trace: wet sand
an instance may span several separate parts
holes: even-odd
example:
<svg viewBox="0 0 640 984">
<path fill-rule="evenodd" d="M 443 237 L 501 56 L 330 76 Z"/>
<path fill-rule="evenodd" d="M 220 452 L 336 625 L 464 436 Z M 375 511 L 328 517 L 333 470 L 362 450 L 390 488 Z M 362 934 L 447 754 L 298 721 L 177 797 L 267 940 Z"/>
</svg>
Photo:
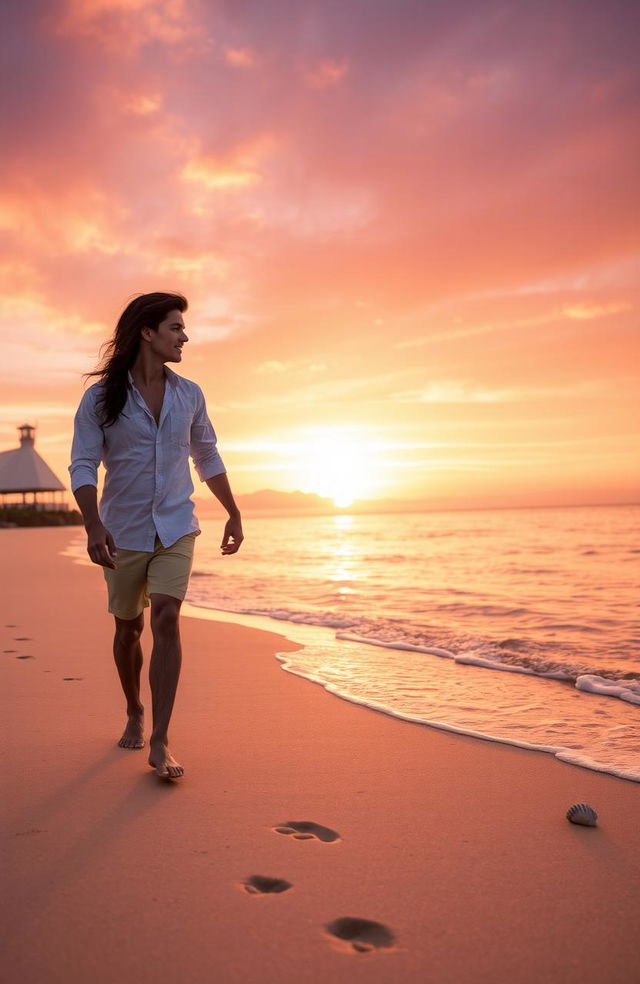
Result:
<svg viewBox="0 0 640 984">
<path fill-rule="evenodd" d="M 184 780 L 163 783 L 146 764 L 148 750 L 126 751 L 116 747 L 125 722 L 124 703 L 111 653 L 112 619 L 107 613 L 102 572 L 59 555 L 77 529 L 0 530 L 1 611 L 0 634 L 5 741 L 2 949 L 7 982 L 200 982 L 280 984 L 288 982 L 436 982 L 440 984 L 601 984 L 637 984 L 640 979 L 640 785 L 559 762 L 550 756 L 412 724 L 331 696 L 319 686 L 283 671 L 274 654 L 299 648 L 279 634 L 233 624 L 182 618 L 183 667 L 170 735 L 171 752 L 186 767 Z M 591 802 L 601 818 L 597 828 L 576 828 L 564 818 L 569 804 Z M 147 670 L 151 643 L 148 624 L 143 635 L 143 699 L 151 725 Z"/>
</svg>

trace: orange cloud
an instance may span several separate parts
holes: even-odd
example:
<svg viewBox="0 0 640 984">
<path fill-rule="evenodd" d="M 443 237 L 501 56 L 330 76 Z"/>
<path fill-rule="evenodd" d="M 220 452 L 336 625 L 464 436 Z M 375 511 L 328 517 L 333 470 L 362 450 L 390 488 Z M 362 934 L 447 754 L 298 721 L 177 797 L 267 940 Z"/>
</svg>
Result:
<svg viewBox="0 0 640 984">
<path fill-rule="evenodd" d="M 46 298 L 34 292 L 28 294 L 23 292 L 18 295 L 6 294 L 0 298 L 0 317 L 3 323 L 9 325 L 20 324 L 20 332 L 10 333 L 3 346 L 3 360 L 0 364 L 0 378 L 4 386 L 14 381 L 16 371 L 25 373 L 31 388 L 45 381 L 72 379 L 77 378 L 95 358 L 97 343 L 107 329 L 102 321 L 89 321 L 77 313 L 67 313 L 58 309 L 49 303 Z"/>
<path fill-rule="evenodd" d="M 466 381 L 444 380 L 428 384 L 425 388 L 393 394 L 390 399 L 401 402 L 434 403 L 438 404 L 495 403 L 532 403 L 540 401 L 547 401 L 553 398 L 581 398 L 596 397 L 606 390 L 606 383 L 601 380 L 579 380 L 574 383 L 564 385 L 547 383 L 537 386 L 521 385 L 496 388 L 485 388 Z"/>
<path fill-rule="evenodd" d="M 235 167 L 227 165 L 212 157 L 205 157 L 190 161 L 185 165 L 181 173 L 182 178 L 186 181 L 204 185 L 206 188 L 214 190 L 241 188 L 254 184 L 260 180 L 260 175 L 249 166 L 241 166 Z"/>
<path fill-rule="evenodd" d="M 569 318 L 579 320 L 589 320 L 604 317 L 621 312 L 631 310 L 632 306 L 626 302 L 616 302 L 605 304 L 583 302 L 563 306 L 562 313 Z"/>
<path fill-rule="evenodd" d="M 261 169 L 262 160 L 274 145 L 274 140 L 270 135 L 259 134 L 223 155 L 199 155 L 188 161 L 181 171 L 181 177 L 187 182 L 203 185 L 206 189 L 221 190 L 243 188 L 253 185 L 262 180 Z"/>
<path fill-rule="evenodd" d="M 226 280 L 229 274 L 229 264 L 223 257 L 212 252 L 206 252 L 196 255 L 171 255 L 160 258 L 158 262 L 158 273 L 162 275 L 175 274 L 186 284 L 199 284 L 205 276 L 208 280 L 215 280 L 219 282 Z"/>
<path fill-rule="evenodd" d="M 286 362 L 282 362 L 278 360 L 268 360 L 255 366 L 254 372 L 258 374 L 269 374 L 286 372 L 290 373 L 311 372 L 320 372 L 326 370 L 326 365 L 319 363 L 298 363 L 294 361 Z"/>
<path fill-rule="evenodd" d="M 57 255 L 61 250 L 67 253 L 82 253 L 87 252 L 113 254 L 128 250 L 127 241 L 119 232 L 119 225 L 128 214 L 127 209 L 118 205 L 98 188 L 81 184 L 66 193 L 49 193 L 43 188 L 24 182 L 19 187 L 0 193 L 0 229 L 12 232 L 15 244 L 37 249 L 40 255 Z"/>
</svg>

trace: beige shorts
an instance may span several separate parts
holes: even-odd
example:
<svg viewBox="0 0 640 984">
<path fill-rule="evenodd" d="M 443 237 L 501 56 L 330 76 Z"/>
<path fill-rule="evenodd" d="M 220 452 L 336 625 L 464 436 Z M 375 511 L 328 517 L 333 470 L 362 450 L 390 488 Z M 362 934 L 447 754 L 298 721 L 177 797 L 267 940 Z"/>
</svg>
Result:
<svg viewBox="0 0 640 984">
<path fill-rule="evenodd" d="M 183 600 L 187 589 L 193 561 L 195 533 L 189 533 L 165 549 L 157 535 L 153 552 L 117 549 L 116 569 L 103 568 L 108 590 L 108 609 L 111 614 L 123 620 L 135 619 L 150 603 L 150 595 L 154 593 L 164 594 Z"/>
</svg>

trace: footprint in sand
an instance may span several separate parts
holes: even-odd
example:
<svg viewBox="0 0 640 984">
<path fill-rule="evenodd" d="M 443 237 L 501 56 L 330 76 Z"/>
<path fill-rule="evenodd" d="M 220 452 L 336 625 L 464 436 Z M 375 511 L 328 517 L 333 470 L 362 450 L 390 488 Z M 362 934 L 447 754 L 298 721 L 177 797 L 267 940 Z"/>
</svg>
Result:
<svg viewBox="0 0 640 984">
<path fill-rule="evenodd" d="M 349 952 L 354 951 L 363 953 L 378 949 L 388 949 L 394 946 L 395 938 L 390 929 L 381 923 L 363 918 L 347 916 L 339 918 L 328 924 L 324 928 L 331 936 L 345 944 Z"/>
<path fill-rule="evenodd" d="M 19 655 L 15 658 L 23 660 L 28 659 L 32 659 L 36 658 L 31 655 Z"/>
<path fill-rule="evenodd" d="M 332 829 L 310 821 L 289 821 L 284 824 L 272 828 L 275 832 L 291 836 L 295 839 L 317 839 L 323 842 L 328 843 L 334 842 L 340 839 L 340 835 Z"/>
<path fill-rule="evenodd" d="M 32 637 L 14 637 L 14 641 L 33 641 Z"/>
<path fill-rule="evenodd" d="M 79 681 L 83 680 L 83 678 L 75 677 L 66 677 L 62 679 L 65 681 Z"/>
<path fill-rule="evenodd" d="M 244 890 L 248 893 L 254 895 L 262 895 L 267 894 L 280 893 L 292 888 L 292 884 L 283 879 L 257 875 L 253 875 L 246 879 L 243 884 Z"/>
<path fill-rule="evenodd" d="M 6 649 L 2 651 L 4 652 L 2 653 L 11 654 L 17 652 L 16 650 L 10 649 Z"/>
<path fill-rule="evenodd" d="M 19 627 L 18 624 L 14 624 L 10 623 L 11 624 L 7 624 L 4 626 L 8 628 Z"/>
</svg>

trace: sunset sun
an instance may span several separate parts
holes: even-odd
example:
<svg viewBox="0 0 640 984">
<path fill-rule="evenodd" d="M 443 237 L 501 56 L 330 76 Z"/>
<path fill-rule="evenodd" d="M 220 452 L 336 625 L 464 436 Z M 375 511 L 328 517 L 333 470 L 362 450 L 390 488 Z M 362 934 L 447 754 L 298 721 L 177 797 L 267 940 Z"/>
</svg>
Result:
<svg viewBox="0 0 640 984">
<path fill-rule="evenodd" d="M 301 463 L 301 486 L 304 491 L 331 498 L 337 507 L 351 506 L 355 499 L 371 495 L 375 484 L 373 476 L 374 463 L 366 445 L 353 430 L 335 427 L 313 430 L 304 444 L 304 459 Z"/>
</svg>

